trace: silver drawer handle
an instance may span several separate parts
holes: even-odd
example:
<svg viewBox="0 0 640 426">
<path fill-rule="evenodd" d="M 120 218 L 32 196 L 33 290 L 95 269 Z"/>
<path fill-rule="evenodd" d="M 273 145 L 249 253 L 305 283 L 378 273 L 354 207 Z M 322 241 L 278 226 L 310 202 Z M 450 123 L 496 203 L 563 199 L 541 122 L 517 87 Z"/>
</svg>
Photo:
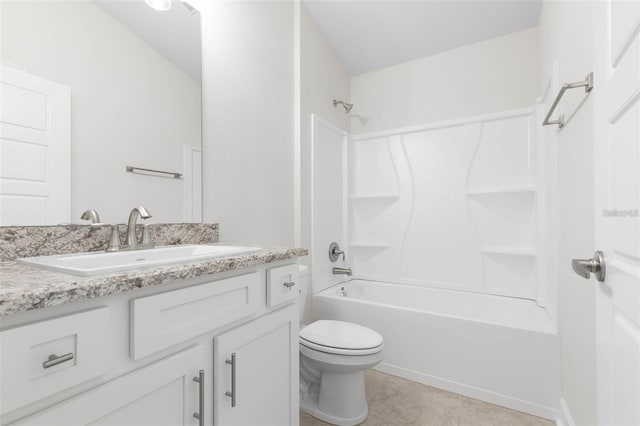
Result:
<svg viewBox="0 0 640 426">
<path fill-rule="evenodd" d="M 193 377 L 193 380 L 199 384 L 199 411 L 193 413 L 193 417 L 199 420 L 199 426 L 204 426 L 204 405 L 205 401 L 204 394 L 205 390 L 204 389 L 204 370 L 199 370 L 199 376 Z"/>
<path fill-rule="evenodd" d="M 56 354 L 49 355 L 48 360 L 43 362 L 43 368 L 47 369 L 48 368 L 58 365 L 62 363 L 73 359 L 74 358 L 74 354 L 72 353 L 68 353 L 60 356 L 54 355 Z"/>
<path fill-rule="evenodd" d="M 231 392 L 227 391 L 224 395 L 231 397 L 231 406 L 234 407 L 236 406 L 236 365 L 237 367 L 236 358 L 236 353 L 232 353 L 231 360 L 227 359 L 225 362 L 231 365 Z"/>
<path fill-rule="evenodd" d="M 284 286 L 288 288 L 290 288 L 294 286 L 295 284 L 295 282 L 287 282 L 283 283 Z"/>
</svg>

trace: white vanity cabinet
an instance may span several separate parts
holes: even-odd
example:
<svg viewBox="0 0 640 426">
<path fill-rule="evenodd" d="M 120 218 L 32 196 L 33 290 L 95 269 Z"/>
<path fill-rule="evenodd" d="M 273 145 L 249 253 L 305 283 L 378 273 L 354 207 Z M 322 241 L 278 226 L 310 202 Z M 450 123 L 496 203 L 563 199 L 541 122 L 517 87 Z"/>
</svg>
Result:
<svg viewBox="0 0 640 426">
<path fill-rule="evenodd" d="M 34 387 L 34 393 L 11 399 L 10 411 L 0 405 L 0 424 L 5 425 L 119 425 L 248 426 L 273 425 L 298 425 L 298 311 L 295 297 L 285 298 L 277 305 L 267 296 L 277 277 L 290 270 L 297 270 L 297 265 L 282 262 L 166 284 L 132 293 L 126 293 L 64 305 L 47 316 L 44 310 L 31 318 L 29 312 L 0 334 L 17 336 L 25 330 L 49 330 L 49 323 L 57 322 L 61 337 L 74 331 L 73 318 L 85 318 L 87 312 L 103 315 L 100 336 L 99 354 L 101 370 L 79 370 L 91 356 L 97 356 L 85 347 L 67 366 L 68 373 L 58 367 L 50 376 L 70 377 L 66 382 L 55 380 L 45 388 Z M 4 357 L 0 362 L 3 371 L 26 371 L 20 364 L 29 360 Z M 299 285 L 290 286 L 296 277 L 284 275 L 285 290 L 297 293 Z M 0 341 L 4 349 L 15 348 L 27 351 L 14 343 Z M 46 349 L 57 353 L 66 350 L 66 346 Z M 35 343 L 48 340 L 38 335 Z M 16 388 L 3 387 L 3 391 L 12 391 Z"/>
<path fill-rule="evenodd" d="M 227 426 L 256 425 L 287 425 L 296 424 L 298 420 L 298 349 L 297 342 L 298 330 L 296 305 L 266 315 L 258 321 L 254 321 L 216 337 L 214 341 L 214 424 Z"/>
</svg>

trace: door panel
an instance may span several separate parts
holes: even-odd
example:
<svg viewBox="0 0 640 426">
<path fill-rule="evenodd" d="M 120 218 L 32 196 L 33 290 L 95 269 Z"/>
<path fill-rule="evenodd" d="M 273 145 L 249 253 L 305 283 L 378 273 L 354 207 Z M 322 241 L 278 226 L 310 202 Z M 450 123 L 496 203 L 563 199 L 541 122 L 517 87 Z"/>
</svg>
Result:
<svg viewBox="0 0 640 426">
<path fill-rule="evenodd" d="M 595 120 L 596 234 L 596 248 L 604 251 L 607 271 L 605 282 L 599 283 L 596 289 L 597 318 L 598 408 L 599 425 L 640 425 L 640 26 L 640 1 L 608 1 L 594 2 L 595 32 Z"/>
<path fill-rule="evenodd" d="M 70 88 L 3 64 L 1 68 L 0 95 L 0 226 L 15 225 L 36 225 L 66 223 L 70 222 Z"/>
</svg>

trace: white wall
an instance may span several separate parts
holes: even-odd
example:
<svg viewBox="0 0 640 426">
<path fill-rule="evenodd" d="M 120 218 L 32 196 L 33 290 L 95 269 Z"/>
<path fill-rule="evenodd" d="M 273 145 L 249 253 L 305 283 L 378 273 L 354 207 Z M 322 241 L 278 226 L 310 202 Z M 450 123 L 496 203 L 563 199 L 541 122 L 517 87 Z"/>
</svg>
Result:
<svg viewBox="0 0 640 426">
<path fill-rule="evenodd" d="M 220 222 L 221 241 L 276 246 L 289 246 L 293 244 L 294 162 L 294 3 L 289 1 L 227 1 L 213 2 L 201 0 L 193 3 L 202 12 L 203 26 L 203 188 L 203 218 L 205 222 Z"/>
<path fill-rule="evenodd" d="M 537 28 L 532 28 L 431 56 L 353 77 L 351 81 L 351 99 L 354 104 L 351 123 L 351 133 L 369 132 L 496 112 L 531 106 L 539 95 L 539 49 Z"/>
<path fill-rule="evenodd" d="M 350 82 L 349 76 L 335 53 L 324 38 L 303 3 L 300 8 L 300 104 L 300 147 L 301 191 L 300 195 L 301 203 L 301 234 L 300 244 L 305 247 L 311 247 L 311 226 L 310 222 L 311 196 L 310 186 L 311 182 L 311 114 L 315 114 L 335 127 L 347 131 L 349 126 L 349 118 L 342 108 L 333 107 L 332 100 L 337 99 L 349 102 Z"/>
<path fill-rule="evenodd" d="M 143 203 L 153 215 L 152 222 L 179 222 L 183 220 L 183 180 L 135 175 L 124 171 L 126 165 L 181 172 L 183 144 L 200 145 L 201 133 L 200 110 L 200 85 L 90 1 L 22 1 L 18 2 L 2 2 L 2 60 L 16 65 L 28 72 L 71 87 L 71 143 L 72 169 L 71 216 L 77 223 L 82 212 L 89 208 L 96 208 L 105 222 L 124 222 L 132 208 Z"/>
<path fill-rule="evenodd" d="M 567 126 L 556 134 L 557 178 L 558 249 L 558 310 L 559 330 L 562 341 L 562 382 L 564 399 L 577 425 L 592 425 L 597 423 L 596 401 L 595 294 L 592 281 L 587 281 L 572 272 L 570 262 L 572 258 L 586 258 L 591 256 L 595 249 L 594 245 L 593 122 L 593 105 L 590 97 L 579 107 L 579 103 L 586 97 L 583 90 L 574 90 L 566 94 L 559 108 L 564 112 L 566 117 L 573 116 Z M 591 2 L 584 1 L 570 2 L 544 1 L 542 9 L 539 28 L 542 57 L 542 84 L 547 79 L 553 67 L 553 61 L 558 60 L 559 84 L 581 80 L 593 69 L 592 10 Z"/>
</svg>

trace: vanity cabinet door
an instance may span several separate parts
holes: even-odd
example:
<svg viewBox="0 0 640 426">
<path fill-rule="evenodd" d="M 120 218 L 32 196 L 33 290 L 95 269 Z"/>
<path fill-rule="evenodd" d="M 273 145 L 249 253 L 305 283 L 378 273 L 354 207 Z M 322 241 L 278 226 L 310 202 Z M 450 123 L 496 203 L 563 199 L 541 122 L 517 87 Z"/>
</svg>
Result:
<svg viewBox="0 0 640 426">
<path fill-rule="evenodd" d="M 199 383 L 193 380 L 205 366 L 205 355 L 203 346 L 195 346 L 106 383 L 83 394 L 60 403 L 15 423 L 12 425 L 46 425 L 50 426 L 94 425 L 143 426 L 185 425 L 198 426 L 198 420 L 192 416 L 194 412 L 199 412 Z"/>
<path fill-rule="evenodd" d="M 219 336 L 214 339 L 214 424 L 220 426 L 247 425 L 258 426 L 267 425 L 282 426 L 299 424 L 299 402 L 298 389 L 299 385 L 298 348 L 298 321 L 297 307 L 295 304 L 264 316 L 256 320 Z M 235 381 L 232 375 L 235 368 Z"/>
</svg>

